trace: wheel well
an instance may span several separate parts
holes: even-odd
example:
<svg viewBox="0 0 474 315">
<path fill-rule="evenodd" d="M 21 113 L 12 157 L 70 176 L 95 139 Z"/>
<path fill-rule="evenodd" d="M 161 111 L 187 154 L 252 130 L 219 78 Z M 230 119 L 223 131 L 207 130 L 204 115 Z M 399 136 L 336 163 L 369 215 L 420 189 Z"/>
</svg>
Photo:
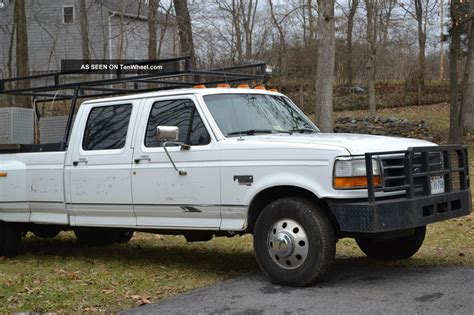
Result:
<svg viewBox="0 0 474 315">
<path fill-rule="evenodd" d="M 262 191 L 255 196 L 249 206 L 248 225 L 248 232 L 253 233 L 254 226 L 257 219 L 260 214 L 267 205 L 276 200 L 287 197 L 299 197 L 308 200 L 317 204 L 330 220 L 337 234 L 339 234 L 340 228 L 337 219 L 329 209 L 324 201 L 320 199 L 312 192 L 306 189 L 294 186 L 277 186 L 269 188 Z"/>
</svg>

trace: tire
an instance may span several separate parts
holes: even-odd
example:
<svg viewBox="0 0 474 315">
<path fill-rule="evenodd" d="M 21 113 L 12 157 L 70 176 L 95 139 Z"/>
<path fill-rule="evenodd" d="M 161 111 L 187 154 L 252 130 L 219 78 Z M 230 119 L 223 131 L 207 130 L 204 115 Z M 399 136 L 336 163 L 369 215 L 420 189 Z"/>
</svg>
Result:
<svg viewBox="0 0 474 315">
<path fill-rule="evenodd" d="M 119 238 L 119 231 L 114 229 L 96 228 L 79 228 L 74 230 L 77 240 L 81 243 L 89 245 L 103 246 L 112 244 L 118 242 Z"/>
<path fill-rule="evenodd" d="M 282 285 L 301 287 L 310 285 L 321 279 L 328 271 L 335 258 L 336 244 L 336 238 L 334 229 L 330 221 L 317 205 L 306 200 L 297 198 L 282 198 L 267 205 L 257 219 L 254 230 L 254 250 L 257 261 L 263 272 L 275 283 Z"/>
<path fill-rule="evenodd" d="M 21 238 L 21 232 L 19 228 L 13 223 L 1 222 L 0 220 L 0 256 L 13 257 L 17 255 L 19 250 Z"/>
<path fill-rule="evenodd" d="M 415 255 L 422 245 L 426 234 L 426 226 L 422 226 L 414 229 L 413 235 L 399 237 L 388 239 L 380 239 L 376 237 L 355 239 L 360 249 L 370 258 L 388 260 L 394 260 L 407 259 Z"/>
<path fill-rule="evenodd" d="M 208 232 L 204 231 L 195 231 L 191 232 L 188 232 L 183 234 L 187 242 L 201 242 L 210 241 L 213 237 L 213 233 Z"/>
<path fill-rule="evenodd" d="M 32 233 L 37 237 L 48 239 L 56 237 L 60 232 L 60 229 L 55 227 L 45 226 L 36 226 L 32 228 Z"/>
<path fill-rule="evenodd" d="M 120 230 L 119 232 L 118 230 L 117 243 L 128 243 L 132 238 L 134 234 L 134 231 L 132 230 Z"/>
</svg>

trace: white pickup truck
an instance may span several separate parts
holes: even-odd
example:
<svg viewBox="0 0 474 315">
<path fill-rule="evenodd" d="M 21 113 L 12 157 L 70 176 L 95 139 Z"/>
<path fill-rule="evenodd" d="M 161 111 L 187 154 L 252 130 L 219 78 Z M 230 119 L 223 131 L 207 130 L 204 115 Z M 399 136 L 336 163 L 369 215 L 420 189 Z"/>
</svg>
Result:
<svg viewBox="0 0 474 315">
<path fill-rule="evenodd" d="M 23 148 L 0 147 L 0 255 L 12 256 L 17 253 L 21 237 L 29 231 L 40 237 L 54 237 L 61 230 L 73 230 L 79 241 L 97 245 L 129 241 L 134 231 L 184 235 L 188 241 L 205 241 L 217 236 L 252 233 L 257 262 L 272 281 L 285 285 L 302 286 L 312 284 L 327 272 L 334 259 L 337 239 L 353 236 L 366 256 L 382 259 L 405 259 L 415 254 L 423 242 L 427 224 L 469 214 L 472 210 L 466 149 L 458 145 L 440 146 L 420 140 L 366 135 L 322 133 L 284 94 L 262 89 L 234 88 L 187 88 L 88 101 L 84 102 L 77 113 L 67 150 L 46 150 L 36 152 Z"/>
</svg>

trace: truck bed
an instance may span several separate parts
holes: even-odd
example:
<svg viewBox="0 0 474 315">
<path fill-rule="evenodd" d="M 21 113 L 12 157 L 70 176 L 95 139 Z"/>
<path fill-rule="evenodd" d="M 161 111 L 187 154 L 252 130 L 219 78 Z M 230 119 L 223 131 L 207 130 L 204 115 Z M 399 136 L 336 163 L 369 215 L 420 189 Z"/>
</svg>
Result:
<svg viewBox="0 0 474 315">
<path fill-rule="evenodd" d="M 68 216 L 65 208 L 64 183 L 64 167 L 66 152 L 44 152 L 36 153 L 32 152 L 30 153 L 0 154 L 0 170 L 4 176 L 0 178 L 0 220 L 15 222 L 43 222 L 61 224 L 68 224 Z"/>
</svg>

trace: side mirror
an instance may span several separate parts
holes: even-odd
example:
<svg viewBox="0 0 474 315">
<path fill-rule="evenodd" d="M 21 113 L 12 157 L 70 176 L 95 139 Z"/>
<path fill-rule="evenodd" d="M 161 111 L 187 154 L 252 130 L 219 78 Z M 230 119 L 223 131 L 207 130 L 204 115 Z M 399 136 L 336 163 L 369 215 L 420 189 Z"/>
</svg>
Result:
<svg viewBox="0 0 474 315">
<path fill-rule="evenodd" d="M 179 128 L 175 126 L 158 126 L 156 132 L 156 139 L 159 141 L 177 141 L 179 138 Z"/>
<path fill-rule="evenodd" d="M 185 170 L 181 170 L 177 168 L 167 148 L 169 144 L 177 145 L 181 145 L 181 150 L 184 151 L 190 150 L 191 147 L 188 145 L 183 143 L 177 142 L 179 139 L 179 128 L 175 126 L 158 126 L 156 132 L 156 139 L 159 141 L 164 141 L 163 148 L 171 163 L 174 169 L 182 176 L 187 175 L 187 173 Z"/>
</svg>

